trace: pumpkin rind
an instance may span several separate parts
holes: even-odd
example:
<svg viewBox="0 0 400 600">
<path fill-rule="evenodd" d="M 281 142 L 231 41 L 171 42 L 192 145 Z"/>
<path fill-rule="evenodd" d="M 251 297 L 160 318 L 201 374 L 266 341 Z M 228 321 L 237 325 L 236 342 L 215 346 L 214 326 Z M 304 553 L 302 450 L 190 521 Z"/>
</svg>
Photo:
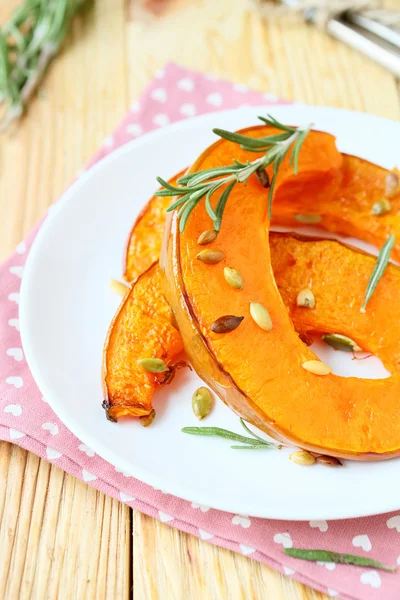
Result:
<svg viewBox="0 0 400 600">
<path fill-rule="evenodd" d="M 210 271 L 196 260 L 198 235 L 209 226 L 209 218 L 202 204 L 198 204 L 182 235 L 176 214 L 169 218 L 162 259 L 166 280 L 165 288 L 188 353 L 197 372 L 231 408 L 248 420 L 276 437 L 310 450 L 353 459 L 379 459 L 388 458 L 400 452 L 400 378 L 396 375 L 384 380 L 364 380 L 340 377 L 330 374 L 320 378 L 302 368 L 303 363 L 316 358 L 312 351 L 302 343 L 295 331 L 273 277 L 268 240 L 269 223 L 266 212 L 266 192 L 254 177 L 245 186 L 236 186 L 230 196 L 218 238 L 218 247 L 226 254 L 226 263 L 238 270 L 246 280 L 246 285 L 240 294 L 223 286 L 223 261 Z M 273 211 L 281 205 L 288 205 L 300 196 L 306 205 L 312 202 L 318 205 L 322 198 L 333 203 L 340 181 L 341 155 L 337 152 L 332 136 L 312 131 L 305 141 L 299 160 L 299 174 L 295 176 L 285 159 L 280 168 L 274 199 Z M 193 171 L 229 163 L 232 156 L 243 162 L 255 157 L 224 140 L 212 145 L 192 167 Z M 217 336 L 210 331 L 210 324 L 222 314 L 246 315 L 241 326 L 227 336 Z M 247 316 L 249 305 L 253 300 L 268 308 L 274 327 L 269 333 L 262 330 Z M 263 127 L 245 130 L 246 135 L 266 135 Z"/>
<path fill-rule="evenodd" d="M 165 374 L 147 373 L 138 363 L 139 359 L 156 357 L 164 360 L 170 367 L 172 360 L 183 350 L 181 335 L 171 323 L 172 312 L 163 295 L 158 264 L 154 264 L 136 280 L 122 302 L 110 326 L 104 348 L 103 371 L 104 406 L 108 419 L 115 420 L 121 417 L 130 416 L 138 417 L 151 414 L 152 408 L 152 398 L 158 383 Z"/>
</svg>

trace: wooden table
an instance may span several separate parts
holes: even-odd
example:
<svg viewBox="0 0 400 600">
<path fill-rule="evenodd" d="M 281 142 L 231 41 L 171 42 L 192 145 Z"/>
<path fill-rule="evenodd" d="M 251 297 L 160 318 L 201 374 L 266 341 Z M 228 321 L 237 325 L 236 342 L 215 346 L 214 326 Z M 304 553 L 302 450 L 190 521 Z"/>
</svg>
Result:
<svg viewBox="0 0 400 600">
<path fill-rule="evenodd" d="M 298 23 L 263 22 L 247 0 L 97 0 L 95 8 L 84 22 L 78 20 L 64 50 L 52 68 L 25 118 L 16 131 L 0 138 L 0 259 L 7 255 L 60 194 L 112 130 L 159 67 L 168 59 L 293 100 L 361 110 L 395 119 L 400 117 L 399 88 L 395 78 L 363 57 L 316 30 Z M 5 442 L 0 445 L 0 599 L 121 599 L 133 596 L 138 599 L 184 600 L 227 599 L 315 600 L 325 597 L 240 555 L 213 546 L 153 520 L 100 493 L 29 453 Z M 0 0 L 0 22 L 20 0 Z"/>
</svg>

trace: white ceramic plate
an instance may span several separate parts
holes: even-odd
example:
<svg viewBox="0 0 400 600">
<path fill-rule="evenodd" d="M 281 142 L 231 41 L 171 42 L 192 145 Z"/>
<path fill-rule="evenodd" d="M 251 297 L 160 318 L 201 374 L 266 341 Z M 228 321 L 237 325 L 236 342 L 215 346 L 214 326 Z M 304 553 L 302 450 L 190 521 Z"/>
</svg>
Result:
<svg viewBox="0 0 400 600">
<path fill-rule="evenodd" d="M 360 516 L 389 511 L 400 507 L 400 459 L 377 463 L 348 463 L 342 469 L 330 469 L 319 466 L 307 469 L 293 464 L 287 457 L 289 451 L 243 452 L 231 450 L 227 440 L 189 436 L 180 432 L 181 427 L 198 424 L 191 411 L 191 395 L 201 382 L 194 374 L 180 372 L 174 384 L 158 394 L 155 403 L 157 418 L 148 430 L 131 420 L 114 424 L 107 421 L 101 407 L 102 397 L 100 374 L 104 337 L 119 300 L 109 289 L 109 279 L 120 277 L 123 249 L 133 221 L 156 187 L 155 177 L 160 174 L 167 178 L 187 165 L 214 139 L 212 127 L 235 129 L 256 123 L 256 116 L 267 110 L 247 107 L 233 111 L 220 112 L 184 121 L 149 134 L 123 147 L 99 163 L 73 185 L 51 211 L 36 239 L 28 259 L 22 284 L 20 310 L 23 346 L 30 368 L 39 387 L 65 425 L 107 461 L 143 481 L 177 496 L 219 509 L 253 516 L 286 519 L 331 519 Z M 312 120 L 316 128 L 335 133 L 340 149 L 391 168 L 398 162 L 397 141 L 400 137 L 400 124 L 364 114 L 325 108 L 293 105 L 271 108 L 273 115 L 283 122 L 304 124 Z M 327 358 L 338 374 L 376 377 L 386 375 L 378 360 L 351 361 L 345 353 L 335 352 Z M 242 432 L 237 417 L 219 401 L 206 423 Z"/>
</svg>

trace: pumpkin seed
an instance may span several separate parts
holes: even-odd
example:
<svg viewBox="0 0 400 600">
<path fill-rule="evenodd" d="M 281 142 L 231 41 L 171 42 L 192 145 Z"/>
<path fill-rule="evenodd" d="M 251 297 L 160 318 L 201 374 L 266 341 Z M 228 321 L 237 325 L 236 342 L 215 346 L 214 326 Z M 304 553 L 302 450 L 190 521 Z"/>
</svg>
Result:
<svg viewBox="0 0 400 600">
<path fill-rule="evenodd" d="M 320 223 L 322 219 L 322 215 L 302 214 L 296 214 L 294 217 L 297 222 L 304 224 L 315 224 Z"/>
<path fill-rule="evenodd" d="M 161 373 L 169 370 L 168 366 L 162 359 L 156 358 L 145 358 L 137 360 L 137 364 L 139 364 L 145 371 L 153 373 Z"/>
<path fill-rule="evenodd" d="M 315 306 L 315 297 L 311 289 L 309 288 L 305 288 L 298 293 L 297 298 L 297 306 L 299 307 L 310 308 L 314 308 Z"/>
<path fill-rule="evenodd" d="M 211 326 L 211 330 L 215 333 L 221 334 L 222 333 L 227 333 L 232 331 L 236 329 L 240 324 L 245 317 L 240 317 L 232 315 L 225 315 L 217 319 Z"/>
<path fill-rule="evenodd" d="M 148 427 L 153 421 L 156 415 L 156 413 L 154 409 L 152 409 L 152 411 L 147 415 L 139 417 L 139 421 L 142 426 L 144 427 Z"/>
<path fill-rule="evenodd" d="M 204 249 L 197 255 L 197 259 L 201 261 L 206 264 L 214 265 L 220 262 L 225 258 L 225 254 L 221 251 L 216 249 Z"/>
<path fill-rule="evenodd" d="M 395 170 L 387 174 L 385 181 L 385 195 L 389 198 L 393 197 L 400 193 L 400 183 L 399 172 L 396 168 Z"/>
<path fill-rule="evenodd" d="M 212 229 L 211 230 L 207 230 L 202 232 L 199 237 L 197 241 L 198 245 L 207 245 L 213 242 L 217 238 L 218 234 L 217 230 Z"/>
<path fill-rule="evenodd" d="M 340 460 L 335 457 L 323 455 L 320 455 L 315 457 L 315 461 L 320 464 L 325 465 L 323 466 L 334 467 L 343 466 L 343 465 Z"/>
<path fill-rule="evenodd" d="M 315 360 L 312 360 L 302 363 L 302 366 L 305 370 L 317 375 L 326 375 L 330 373 L 331 373 L 332 369 L 327 365 L 321 361 Z"/>
<path fill-rule="evenodd" d="M 273 326 L 272 321 L 270 315 L 268 311 L 262 304 L 254 302 L 250 302 L 250 312 L 251 316 L 257 325 L 262 329 L 267 331 L 271 331 Z"/>
<path fill-rule="evenodd" d="M 210 413 L 213 401 L 213 397 L 210 390 L 205 387 L 199 387 L 194 393 L 192 399 L 192 406 L 193 412 L 198 419 L 201 420 L 206 417 Z"/>
<path fill-rule="evenodd" d="M 234 269 L 229 267 L 225 267 L 224 270 L 224 276 L 227 283 L 232 287 L 238 289 L 243 289 L 243 281 L 241 275 Z"/>
<path fill-rule="evenodd" d="M 266 170 L 264 169 L 257 169 L 255 173 L 257 178 L 261 185 L 265 188 L 269 188 L 270 186 L 270 179 L 268 174 Z"/>
<path fill-rule="evenodd" d="M 347 352 L 357 352 L 362 350 L 352 339 L 346 336 L 339 334 L 325 334 L 320 337 L 323 341 L 332 347 L 337 350 L 341 350 Z"/>
<path fill-rule="evenodd" d="M 110 279 L 110 287 L 112 291 L 121 296 L 125 296 L 125 295 L 128 290 L 128 286 L 118 280 L 114 279 Z"/>
<path fill-rule="evenodd" d="M 314 456 L 308 452 L 303 450 L 293 452 L 289 457 L 291 461 L 299 465 L 306 466 L 310 466 L 314 464 L 315 460 Z"/>
<path fill-rule="evenodd" d="M 390 212 L 392 208 L 392 206 L 390 202 L 387 198 L 384 198 L 379 201 L 375 203 L 374 204 L 372 208 L 371 213 L 373 215 L 381 216 L 386 214 Z"/>
<path fill-rule="evenodd" d="M 304 344 L 308 346 L 310 346 L 312 345 L 314 341 L 312 337 L 312 336 L 309 335 L 303 332 L 299 332 L 299 337 Z"/>
</svg>

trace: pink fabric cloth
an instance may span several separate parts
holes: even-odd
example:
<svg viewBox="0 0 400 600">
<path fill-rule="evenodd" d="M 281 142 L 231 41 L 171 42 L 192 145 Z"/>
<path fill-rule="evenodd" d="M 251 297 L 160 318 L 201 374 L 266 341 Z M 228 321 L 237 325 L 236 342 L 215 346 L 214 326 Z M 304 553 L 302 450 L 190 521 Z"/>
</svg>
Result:
<svg viewBox="0 0 400 600">
<path fill-rule="evenodd" d="M 107 494 L 151 516 L 211 543 L 222 546 L 267 564 L 279 571 L 336 598 L 395 600 L 400 599 L 400 573 L 393 574 L 356 567 L 330 564 L 316 564 L 289 558 L 283 554 L 283 547 L 323 548 L 366 556 L 391 565 L 400 564 L 400 512 L 367 518 L 338 521 L 291 522 L 253 518 L 226 513 L 191 503 L 161 492 L 121 472 L 99 457 L 68 430 L 49 407 L 33 380 L 24 358 L 19 334 L 18 313 L 18 295 L 24 263 L 38 226 L 3 264 L 0 272 L 0 438 L 22 446 Z M 164 70 L 158 73 L 139 101 L 135 102 L 123 122 L 105 142 L 91 164 L 97 161 L 117 147 L 146 132 L 184 118 L 210 111 L 245 105 L 269 105 L 280 102 L 269 94 L 255 93 L 244 86 L 218 81 L 214 77 L 191 72 L 170 63 Z"/>
</svg>

